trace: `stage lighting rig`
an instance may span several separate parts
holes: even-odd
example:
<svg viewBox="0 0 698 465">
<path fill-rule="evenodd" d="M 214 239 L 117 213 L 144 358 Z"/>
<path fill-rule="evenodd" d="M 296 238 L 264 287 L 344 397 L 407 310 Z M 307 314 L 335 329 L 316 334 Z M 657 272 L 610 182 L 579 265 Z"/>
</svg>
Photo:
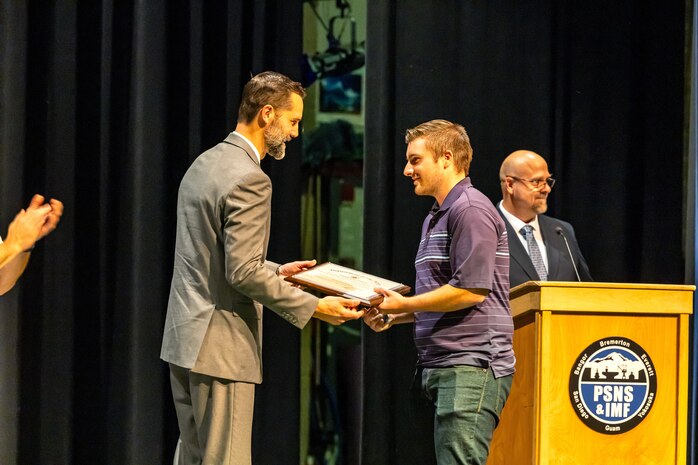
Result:
<svg viewBox="0 0 698 465">
<path fill-rule="evenodd" d="M 303 66 L 304 86 L 306 87 L 312 84 L 315 80 L 330 76 L 339 76 L 350 73 L 365 65 L 365 55 L 362 49 L 357 46 L 356 37 L 356 23 L 351 13 L 351 8 L 348 0 L 336 0 L 336 6 L 340 13 L 330 18 L 329 25 L 326 25 L 318 14 L 314 2 L 310 0 L 308 2 L 315 15 L 325 30 L 328 43 L 328 48 L 323 52 L 317 52 L 313 55 L 303 54 Z M 349 49 L 342 47 L 339 40 L 348 22 L 351 36 Z M 339 37 L 335 35 L 335 25 L 338 21 L 342 21 L 342 28 L 339 33 Z"/>
</svg>

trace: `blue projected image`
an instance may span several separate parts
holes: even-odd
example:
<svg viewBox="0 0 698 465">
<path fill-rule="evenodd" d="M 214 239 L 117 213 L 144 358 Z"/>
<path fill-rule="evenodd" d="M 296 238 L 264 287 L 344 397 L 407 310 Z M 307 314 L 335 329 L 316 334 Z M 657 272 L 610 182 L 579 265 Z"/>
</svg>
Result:
<svg viewBox="0 0 698 465">
<path fill-rule="evenodd" d="M 325 112 L 361 113 L 361 75 L 348 74 L 343 76 L 323 78 L 320 82 L 320 111 Z"/>
</svg>

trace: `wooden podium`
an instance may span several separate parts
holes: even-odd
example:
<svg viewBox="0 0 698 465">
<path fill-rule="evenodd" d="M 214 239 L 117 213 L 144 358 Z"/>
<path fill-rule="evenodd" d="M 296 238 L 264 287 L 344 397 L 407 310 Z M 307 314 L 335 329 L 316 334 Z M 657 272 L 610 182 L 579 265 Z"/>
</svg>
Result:
<svg viewBox="0 0 698 465">
<path fill-rule="evenodd" d="M 689 362 L 689 317 L 692 312 L 694 286 L 642 284 L 557 282 L 528 282 L 511 289 L 510 300 L 515 327 L 514 346 L 517 363 L 511 392 L 492 442 L 488 465 L 643 465 L 686 465 Z M 646 395 L 646 404 L 633 419 L 636 425 L 629 427 L 620 422 L 603 427 L 595 424 L 594 429 L 580 416 L 585 414 L 581 402 L 575 403 L 573 392 L 593 392 L 593 399 L 601 402 L 607 394 L 609 403 L 596 406 L 596 413 L 622 416 L 630 408 L 623 405 L 623 394 L 634 379 L 654 381 L 655 394 Z M 632 345 L 628 340 L 640 346 L 645 355 L 638 357 L 648 368 L 642 373 L 625 372 L 628 365 L 636 367 L 638 362 L 621 362 L 622 371 L 590 368 L 594 346 L 621 342 L 620 353 Z M 575 370 L 586 379 L 584 390 L 580 389 Z M 599 357 L 593 362 L 602 368 L 605 359 Z M 606 358 L 618 357 L 616 350 Z"/>
</svg>

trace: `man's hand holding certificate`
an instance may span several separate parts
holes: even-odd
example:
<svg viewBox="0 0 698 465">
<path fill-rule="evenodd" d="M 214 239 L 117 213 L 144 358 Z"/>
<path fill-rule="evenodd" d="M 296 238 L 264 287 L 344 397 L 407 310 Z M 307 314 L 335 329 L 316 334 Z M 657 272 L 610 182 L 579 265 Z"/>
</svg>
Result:
<svg viewBox="0 0 698 465">
<path fill-rule="evenodd" d="M 400 294 L 404 294 L 410 291 L 410 287 L 403 284 L 385 279 L 346 267 L 329 262 L 327 262 L 284 278 L 288 281 L 331 295 L 341 296 L 346 298 L 359 300 L 364 307 L 375 307 L 383 301 L 384 297 L 381 293 L 376 292 L 376 288 L 386 289 Z"/>
</svg>

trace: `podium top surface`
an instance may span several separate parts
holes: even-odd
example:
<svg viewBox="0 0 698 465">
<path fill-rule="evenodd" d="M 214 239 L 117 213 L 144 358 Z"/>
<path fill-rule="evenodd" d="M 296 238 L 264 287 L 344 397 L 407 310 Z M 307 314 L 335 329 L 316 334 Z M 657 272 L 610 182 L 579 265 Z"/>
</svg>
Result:
<svg viewBox="0 0 698 465">
<path fill-rule="evenodd" d="M 585 282 L 529 281 L 511 289 L 510 294 L 512 313 L 514 317 L 532 310 L 543 310 L 573 312 L 599 312 L 661 314 L 691 314 L 693 310 L 693 293 L 696 287 L 691 285 Z"/>
</svg>

